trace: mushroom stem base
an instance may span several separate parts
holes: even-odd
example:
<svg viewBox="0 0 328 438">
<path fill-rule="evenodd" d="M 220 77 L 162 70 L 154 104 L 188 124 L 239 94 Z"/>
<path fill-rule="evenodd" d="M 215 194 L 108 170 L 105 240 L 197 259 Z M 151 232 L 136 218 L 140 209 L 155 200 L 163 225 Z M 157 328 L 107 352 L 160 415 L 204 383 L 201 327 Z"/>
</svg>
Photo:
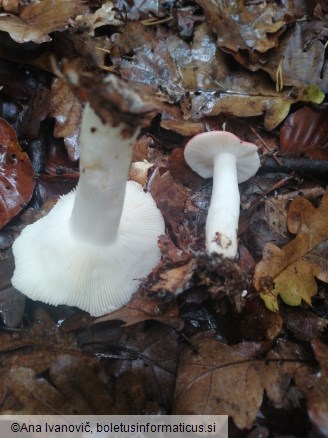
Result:
<svg viewBox="0 0 328 438">
<path fill-rule="evenodd" d="M 30 298 L 54 305 L 64 304 L 77 307 L 88 312 L 93 316 L 99 316 L 117 309 L 127 303 L 138 288 L 143 277 L 147 276 L 159 261 L 161 256 L 157 243 L 159 235 L 164 234 L 164 222 L 160 212 L 150 194 L 144 192 L 139 184 L 129 181 L 126 186 L 126 195 L 121 219 L 116 240 L 108 245 L 94 245 L 78 239 L 71 233 L 69 222 L 76 193 L 75 191 L 61 197 L 49 214 L 33 224 L 26 227 L 14 243 L 13 250 L 16 266 L 12 282 L 14 287 Z"/>
</svg>

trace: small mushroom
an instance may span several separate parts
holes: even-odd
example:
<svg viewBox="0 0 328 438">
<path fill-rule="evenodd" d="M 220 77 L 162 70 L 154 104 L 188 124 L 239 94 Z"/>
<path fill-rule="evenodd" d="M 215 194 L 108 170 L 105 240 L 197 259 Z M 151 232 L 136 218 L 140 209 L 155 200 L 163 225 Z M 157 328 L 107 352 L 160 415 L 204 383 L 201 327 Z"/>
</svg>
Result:
<svg viewBox="0 0 328 438">
<path fill-rule="evenodd" d="M 12 282 L 13 286 L 32 299 L 55 305 L 62 304 L 79 307 L 94 316 L 99 316 L 116 309 L 127 303 L 138 288 L 142 277 L 148 275 L 160 259 L 160 251 L 157 243 L 159 235 L 164 234 L 164 220 L 153 199 L 149 193 L 145 193 L 140 185 L 134 182 L 126 182 L 131 159 L 132 146 L 139 132 L 139 127 L 132 130 L 123 122 L 117 124 L 103 123 L 91 106 L 87 105 L 83 117 L 80 138 L 80 179 L 76 190 L 60 198 L 48 215 L 25 228 L 13 244 L 13 251 L 16 265 Z"/>
<path fill-rule="evenodd" d="M 217 253 L 229 258 L 235 258 L 237 251 L 237 235 L 240 210 L 240 197 L 238 183 L 244 182 L 256 173 L 260 165 L 259 158 L 256 145 L 241 140 L 233 134 L 225 131 L 212 131 L 199 134 L 192 138 L 187 144 L 184 152 L 185 160 L 190 167 L 203 178 L 213 178 L 213 184 L 212 195 L 206 223 L 206 250 L 208 254 Z"/>
</svg>

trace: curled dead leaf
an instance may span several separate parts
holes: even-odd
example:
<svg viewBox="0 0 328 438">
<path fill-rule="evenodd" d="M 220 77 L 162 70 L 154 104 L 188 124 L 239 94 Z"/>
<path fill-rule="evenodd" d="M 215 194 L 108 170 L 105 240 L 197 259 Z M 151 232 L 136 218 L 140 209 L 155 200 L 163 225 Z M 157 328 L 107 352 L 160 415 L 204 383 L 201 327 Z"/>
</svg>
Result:
<svg viewBox="0 0 328 438">
<path fill-rule="evenodd" d="M 293 156 L 301 154 L 309 155 L 310 152 L 313 155 L 313 150 L 322 150 L 328 148 L 328 132 L 327 121 L 328 111 L 317 112 L 308 107 L 305 107 L 288 116 L 284 122 L 280 130 L 280 154 L 284 156 Z"/>
</svg>

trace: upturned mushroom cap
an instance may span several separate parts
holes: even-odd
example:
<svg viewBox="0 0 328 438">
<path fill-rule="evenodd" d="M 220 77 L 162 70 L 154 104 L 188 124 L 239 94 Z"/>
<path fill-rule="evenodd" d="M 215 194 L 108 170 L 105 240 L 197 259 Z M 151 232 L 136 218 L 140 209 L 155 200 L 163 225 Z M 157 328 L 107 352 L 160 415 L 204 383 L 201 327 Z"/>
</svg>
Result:
<svg viewBox="0 0 328 438">
<path fill-rule="evenodd" d="M 165 232 L 163 218 L 150 194 L 144 192 L 139 184 L 131 181 L 126 184 L 126 193 L 122 215 L 116 240 L 111 244 L 102 246 L 89 244 L 76 238 L 70 230 L 70 218 L 74 203 L 75 191 L 61 197 L 49 214 L 23 230 L 19 238 L 14 242 L 13 249 L 16 267 L 12 281 L 13 286 L 33 300 L 39 300 L 52 305 L 64 304 L 81 308 L 95 317 L 116 309 L 127 303 L 138 288 L 142 278 L 149 274 L 161 257 L 157 243 L 158 237 Z"/>
<path fill-rule="evenodd" d="M 239 183 L 244 182 L 256 173 L 260 166 L 260 162 L 256 145 L 241 140 L 234 134 L 224 131 L 212 131 L 195 135 L 187 144 L 184 153 L 187 164 L 197 173 L 204 178 L 209 178 L 213 177 L 213 164 L 214 158 L 218 153 L 223 152 L 232 153 L 236 158 L 236 164 Z"/>
</svg>

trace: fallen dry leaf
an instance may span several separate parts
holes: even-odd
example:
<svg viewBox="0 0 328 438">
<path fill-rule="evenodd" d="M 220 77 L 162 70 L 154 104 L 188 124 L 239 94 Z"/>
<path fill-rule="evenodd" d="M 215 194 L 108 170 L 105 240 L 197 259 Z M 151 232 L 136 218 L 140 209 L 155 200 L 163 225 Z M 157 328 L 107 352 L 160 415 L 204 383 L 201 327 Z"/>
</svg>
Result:
<svg viewBox="0 0 328 438">
<path fill-rule="evenodd" d="M 32 196 L 35 184 L 34 173 L 31 163 L 27 154 L 23 152 L 18 143 L 16 133 L 9 123 L 0 118 L 0 150 L 1 154 L 0 173 L 0 229 L 20 212 L 24 206 L 28 203 Z"/>
<path fill-rule="evenodd" d="M 178 23 L 179 35 L 182 37 L 192 37 L 194 30 L 195 24 L 198 22 L 203 22 L 206 18 L 202 15 L 197 14 L 199 9 L 197 5 L 189 4 L 191 5 L 185 5 L 181 8 L 177 9 L 176 14 Z"/>
<path fill-rule="evenodd" d="M 0 315 L 3 322 L 7 327 L 16 327 L 20 324 L 24 314 L 26 297 L 20 292 L 12 287 L 11 280 L 14 270 L 14 259 L 11 251 L 7 252 L 2 251 L 0 261 Z M 0 340 L 0 351 L 1 349 L 1 342 Z"/>
<path fill-rule="evenodd" d="M 92 325 L 105 322 L 119 320 L 123 322 L 125 327 L 137 324 L 141 322 L 153 320 L 163 323 L 175 328 L 177 331 L 181 331 L 184 325 L 183 321 L 179 316 L 179 310 L 175 302 L 171 300 L 171 302 L 165 301 L 165 297 L 161 297 L 157 294 L 152 293 L 148 288 L 144 290 L 142 286 L 140 290 L 133 295 L 132 298 L 128 304 L 122 308 L 96 319 L 91 323 Z"/>
<path fill-rule="evenodd" d="M 246 304 L 241 315 L 240 328 L 241 335 L 247 340 L 274 340 L 281 332 L 283 324 L 283 318 L 277 313 L 270 312 L 265 306 L 262 300 L 258 297 L 252 297 L 251 295 L 250 299 L 246 300 Z"/>
<path fill-rule="evenodd" d="M 327 345 L 320 340 L 318 339 L 313 339 L 311 343 L 312 348 L 314 351 L 316 358 L 320 365 L 321 371 L 323 376 L 327 377 L 328 375 L 328 352 Z"/>
<path fill-rule="evenodd" d="M 50 381 L 24 363 L 24 366 L 7 366 L 2 372 L 2 377 L 6 377 L 6 388 L 9 396 L 4 400 L 1 408 L 2 412 L 9 410 L 13 410 L 22 414 L 81 414 L 109 414 L 113 413 L 112 400 L 105 386 L 97 377 L 96 370 L 97 359 L 81 354 L 74 355 L 64 354 L 58 352 L 54 355 L 50 355 L 49 373 Z"/>
<path fill-rule="evenodd" d="M 177 233 L 179 230 L 179 225 L 183 223 L 184 219 L 184 207 L 187 200 L 187 190 L 180 185 L 174 182 L 170 173 L 166 168 L 163 174 L 160 169 L 156 169 L 150 179 L 147 187 L 168 224 L 172 227 L 173 231 Z"/>
<path fill-rule="evenodd" d="M 138 310 L 125 306 L 125 307 L 95 320 L 92 324 L 96 324 L 111 321 L 122 321 L 124 326 L 128 327 L 145 321 L 154 320 L 167 324 L 178 329 L 182 329 L 183 325 L 183 321 L 177 317 L 159 316 L 152 315 L 142 311 Z"/>
<path fill-rule="evenodd" d="M 30 141 L 35 139 L 39 136 L 40 132 L 40 125 L 43 120 L 45 120 L 48 115 L 50 104 L 50 99 L 49 90 L 45 87 L 39 87 L 39 89 L 33 90 L 31 98 L 28 103 L 26 110 L 24 112 L 24 116 L 22 121 L 19 127 L 19 137 L 23 137 Z M 38 170 L 35 169 L 37 173 Z"/>
<path fill-rule="evenodd" d="M 319 436 L 328 436 L 328 353 L 327 345 L 322 342 L 318 339 L 314 339 L 311 344 L 316 357 L 320 365 L 321 371 L 319 372 L 315 369 L 303 368 L 299 368 L 295 377 L 296 384 L 306 397 L 307 410 L 310 418 L 317 431 L 322 435 Z"/>
<path fill-rule="evenodd" d="M 305 363 L 310 357 L 305 348 L 297 344 L 280 339 L 278 339 L 275 348 L 269 351 L 264 361 L 259 363 L 258 369 L 262 384 L 270 401 L 273 403 L 276 408 L 292 408 L 295 403 L 292 384 L 295 374 L 300 367 L 306 368 Z"/>
<path fill-rule="evenodd" d="M 277 3 L 249 2 L 244 4 L 235 0 L 228 2 L 224 0 L 214 0 L 210 2 L 206 0 L 197 0 L 197 3 L 203 7 L 206 16 L 212 28 L 217 35 L 217 43 L 219 47 L 223 47 L 232 51 L 245 50 L 252 52 L 265 52 L 272 48 L 277 44 L 277 40 L 279 35 L 278 31 L 284 27 L 285 22 L 279 19 L 281 6 Z"/>
<path fill-rule="evenodd" d="M 286 326 L 288 330 L 290 330 L 296 339 L 309 342 L 315 338 L 317 338 L 321 336 L 325 330 L 328 324 L 328 320 L 318 316 L 314 313 L 309 310 L 305 310 L 300 308 L 294 309 L 289 308 L 286 306 L 281 307 L 281 315 Z M 276 313 L 270 313 L 274 315 L 279 315 Z"/>
<path fill-rule="evenodd" d="M 203 116 L 216 116 L 222 113 L 230 114 L 241 117 L 255 116 L 264 114 L 264 121 L 266 129 L 272 129 L 280 123 L 287 115 L 292 104 L 303 98 L 302 93 L 296 89 L 292 98 L 289 90 L 277 92 L 272 82 L 262 74 L 250 73 L 244 69 L 231 69 L 226 55 L 217 47 L 207 22 L 197 27 L 194 34 L 193 43 L 189 44 L 177 36 L 170 34 L 166 39 L 155 35 L 151 36 L 149 30 L 138 29 L 141 34 L 136 40 L 129 39 L 129 43 L 122 47 L 129 53 L 128 49 L 134 52 L 132 59 L 124 56 L 117 58 L 114 64 L 124 78 L 131 81 L 140 82 L 164 91 L 165 97 L 170 97 L 170 102 L 174 103 L 180 101 L 183 118 L 189 122 L 198 122 Z M 176 115 L 163 117 L 163 126 L 184 134 L 186 128 L 183 124 L 176 126 Z M 198 131 L 200 127 L 198 123 L 191 129 Z"/>
<path fill-rule="evenodd" d="M 162 2 L 158 0 L 144 0 L 141 2 L 132 2 L 123 0 L 119 2 L 115 1 L 116 4 L 121 6 L 121 8 L 124 12 L 124 15 L 127 19 L 132 20 L 147 19 L 147 17 L 155 17 L 159 19 L 167 14 L 167 10 Z"/>
<path fill-rule="evenodd" d="M 242 69 L 230 69 L 228 59 L 216 46 L 213 39 L 209 34 L 208 28 L 205 24 L 196 29 L 191 52 L 192 62 L 186 65 L 182 73 L 186 90 L 192 90 L 196 93 L 190 97 L 190 108 L 183 110 L 185 119 L 198 119 L 203 116 L 217 116 L 222 113 L 234 115 L 240 117 L 248 117 L 264 114 L 264 125 L 267 130 L 273 129 L 286 117 L 292 104 L 300 100 L 305 100 L 309 98 L 304 90 L 294 90 L 293 97 L 289 90 L 278 92 L 271 81 L 261 74 L 250 73 Z M 322 101 L 324 97 L 323 93 L 319 93 L 318 101 Z M 197 67 L 191 68 L 195 63 Z"/>
<path fill-rule="evenodd" d="M 64 142 L 70 159 L 73 161 L 79 160 L 78 136 L 82 117 L 82 106 L 79 100 L 75 96 L 73 92 L 65 80 L 56 78 L 53 83 L 51 90 L 51 110 L 50 115 L 56 119 L 56 123 L 54 131 L 54 136 L 57 138 L 64 137 Z"/>
<path fill-rule="evenodd" d="M 159 292 L 163 290 L 167 293 L 180 294 L 189 287 L 191 279 L 194 274 L 195 268 L 195 261 L 191 260 L 185 265 L 174 268 L 167 270 L 160 275 L 158 280 L 150 289 L 151 292 Z"/>
<path fill-rule="evenodd" d="M 194 136 L 205 131 L 206 129 L 205 125 L 201 122 L 195 121 L 184 120 L 180 114 L 180 118 L 170 118 L 166 119 L 163 117 L 160 124 L 162 128 L 176 132 L 181 135 L 188 137 L 190 136 Z"/>
<path fill-rule="evenodd" d="M 291 86 L 299 86 L 313 84 L 317 86 L 326 93 L 328 90 L 328 67 L 325 61 L 325 46 L 323 41 L 317 40 L 313 41 L 311 45 L 305 49 L 305 39 L 303 33 L 304 24 L 296 23 L 293 27 L 286 32 L 282 38 L 277 51 L 273 55 L 269 57 L 268 62 L 259 62 L 256 67 L 262 69 L 269 73 L 272 79 L 275 80 L 278 67 L 280 62 L 282 67 L 282 78 L 284 85 Z"/>
<path fill-rule="evenodd" d="M 26 346 L 30 344 L 28 343 L 27 343 L 23 340 L 17 339 L 9 333 L 1 333 L 0 336 L 0 351 L 3 352 L 15 350 Z"/>
<path fill-rule="evenodd" d="M 77 353 L 78 349 L 74 335 L 70 333 L 62 333 L 56 324 L 48 314 L 42 307 L 38 307 L 35 311 L 33 324 L 26 330 L 17 330 L 8 336 L 4 336 L 1 342 L 0 337 L 0 351 L 2 343 L 2 348 L 6 349 L 17 350 L 13 356 L 5 358 L 3 364 L 7 367 L 20 366 L 23 357 L 24 359 L 24 366 L 32 369 L 38 373 L 44 372 L 49 367 L 51 362 L 59 351 L 64 352 Z M 34 351 L 28 351 L 21 347 L 33 347 Z"/>
<path fill-rule="evenodd" d="M 268 225 L 271 229 L 279 234 L 284 238 L 289 238 L 289 232 L 287 227 L 287 223 L 288 209 L 290 202 L 298 196 L 302 196 L 309 200 L 316 200 L 321 197 L 325 192 L 324 188 L 316 186 L 311 187 L 305 187 L 301 189 L 295 191 L 277 195 L 273 196 L 266 196 L 264 203 L 265 216 L 264 219 Z"/>
<path fill-rule="evenodd" d="M 3 334 L 0 338 L 0 348 L 4 351 L 15 350 L 12 355 L 5 357 L 2 362 L 0 393 L 8 394 L 1 407 L 1 411 L 11 409 L 27 414 L 66 414 L 111 413 L 112 400 L 103 383 L 97 378 L 97 368 L 99 360 L 78 350 L 74 334 L 60 332 L 57 325 L 42 307 L 35 310 L 34 321 L 29 330 L 18 330 L 11 334 Z"/>
<path fill-rule="evenodd" d="M 288 27 L 281 36 L 278 31 L 279 40 L 274 50 L 263 53 L 249 53 L 245 51 L 238 51 L 236 45 L 232 41 L 232 47 L 225 46 L 224 49 L 233 55 L 235 59 L 247 68 L 252 71 L 262 70 L 268 73 L 273 81 L 277 83 L 277 88 L 281 89 L 285 86 L 303 87 L 312 84 L 318 88 L 315 94 L 320 90 L 327 93 L 328 81 L 328 69 L 325 60 L 324 30 L 322 36 L 317 35 L 325 28 L 321 21 L 303 22 L 296 21 L 294 24 Z M 309 34 L 313 33 L 315 37 L 309 39 Z"/>
<path fill-rule="evenodd" d="M 176 148 L 171 151 L 169 158 L 169 169 L 173 180 L 178 183 L 194 192 L 198 191 L 203 188 L 206 183 L 202 177 L 201 177 L 188 166 L 184 158 L 184 148 Z"/>
<path fill-rule="evenodd" d="M 328 148 L 328 129 L 327 122 L 328 112 L 327 110 L 319 112 L 315 111 L 308 107 L 303 107 L 287 117 L 280 129 L 280 154 L 283 156 L 293 156 L 303 154 L 307 156 L 313 156 L 313 151 L 322 151 Z"/>
<path fill-rule="evenodd" d="M 23 8 L 19 16 L 4 13 L 0 14 L 0 30 L 9 33 L 12 39 L 19 43 L 25 43 L 31 41 L 38 44 L 45 42 L 51 41 L 50 33 L 56 30 L 63 30 L 67 25 L 70 18 L 83 13 L 87 10 L 81 0 L 73 0 L 69 1 L 63 0 L 44 0 L 41 2 L 33 2 Z"/>
<path fill-rule="evenodd" d="M 9 356 L 4 360 L 3 365 L 3 370 L 9 370 L 15 367 L 22 366 L 22 357 L 24 361 L 24 367 L 32 370 L 38 375 L 47 372 L 52 362 L 57 356 L 58 352 L 54 351 L 39 349 L 40 350 L 29 351 L 23 350 L 23 353 L 19 350 L 9 357 Z M 11 345 L 13 347 L 15 342 L 18 346 L 17 340 L 13 339 Z M 27 346 L 25 342 L 22 346 Z M 8 341 L 8 346 L 10 345 Z"/>
<path fill-rule="evenodd" d="M 4 0 L 0 1 L 0 6 L 7 12 L 9 12 L 18 13 L 19 9 L 19 0 Z"/>
<path fill-rule="evenodd" d="M 165 414 L 167 412 L 155 402 L 153 402 L 147 397 L 140 377 L 128 371 L 119 376 L 116 380 L 115 385 L 115 405 L 117 412 L 122 413 L 123 411 L 125 415 L 146 415 L 153 414 L 157 415 L 161 413 Z"/>
<path fill-rule="evenodd" d="M 97 377 L 97 359 L 85 356 L 83 359 L 80 355 L 63 354 L 57 356 L 50 366 L 49 373 L 51 381 L 55 386 L 64 396 L 67 401 L 69 401 L 70 411 L 81 414 L 88 414 L 92 413 L 100 415 L 108 415 L 113 413 L 113 400 L 108 391 L 105 384 Z"/>
<path fill-rule="evenodd" d="M 262 260 L 255 266 L 254 285 L 269 309 L 276 312 L 279 308 L 278 295 L 289 305 L 300 305 L 302 300 L 311 305 L 311 297 L 317 293 L 317 285 L 315 277 L 328 283 L 328 267 L 327 262 L 328 240 L 328 224 L 327 220 L 328 198 L 328 192 L 326 192 L 322 199 L 320 207 L 316 209 L 311 203 L 304 198 L 299 197 L 294 199 L 289 208 L 287 220 L 288 230 L 297 236 L 281 249 L 271 243 L 266 244 L 263 250 Z"/>
<path fill-rule="evenodd" d="M 12 398 L 4 402 L 3 407 L 5 411 L 9 409 L 17 409 L 22 414 L 38 414 L 45 415 L 49 414 L 70 413 L 73 415 L 74 411 L 62 394 L 44 378 L 37 376 L 34 371 L 25 367 L 20 366 L 11 368 L 8 387 Z"/>
<path fill-rule="evenodd" d="M 127 47 L 132 45 L 136 53 L 132 60 L 123 58 L 118 59 L 114 66 L 119 69 L 121 76 L 127 80 L 141 82 L 155 87 L 164 91 L 166 95 L 170 97 L 171 102 L 175 102 L 183 96 L 184 92 L 184 77 L 183 73 L 187 64 L 190 62 L 190 50 L 189 45 L 177 36 L 171 34 L 166 41 L 151 34 L 149 30 L 141 27 L 140 29 L 135 25 L 135 31 L 139 31 L 136 41 L 132 39 L 130 34 L 131 43 Z M 141 46 L 141 40 L 145 40 L 146 43 Z"/>
<path fill-rule="evenodd" d="M 90 35 L 94 35 L 94 31 L 99 27 L 109 25 L 114 26 L 118 26 L 122 24 L 122 22 L 115 18 L 115 9 L 112 1 L 106 1 L 97 10 L 92 13 L 90 13 L 77 17 L 76 23 L 79 27 L 85 31 L 88 30 Z"/>
<path fill-rule="evenodd" d="M 282 340 L 278 341 L 276 347 L 263 356 L 270 344 L 266 342 L 246 342 L 230 346 L 220 343 L 211 335 L 205 333 L 196 335 L 191 339 L 192 345 L 182 351 L 179 362 L 173 409 L 174 414 L 191 414 L 213 415 L 218 413 L 230 415 L 239 429 L 251 428 L 262 403 L 264 389 L 270 401 L 278 408 L 284 405 L 294 407 L 301 395 L 295 400 L 293 381 L 295 374 L 300 367 L 305 367 L 307 362 L 310 358 L 305 349 L 293 343 Z"/>
<path fill-rule="evenodd" d="M 180 335 L 176 330 L 168 325 L 153 321 L 148 321 L 127 328 L 107 323 L 94 325 L 89 330 L 83 331 L 79 334 L 79 342 L 83 349 L 90 353 L 97 353 L 98 357 L 110 359 L 107 364 L 107 375 L 118 377 L 124 373 L 131 372 L 141 381 L 147 398 L 156 401 L 159 405 L 167 409 L 171 407 L 174 388 L 178 352 L 181 348 Z"/>
<path fill-rule="evenodd" d="M 230 346 L 217 342 L 213 336 L 199 335 L 191 339 L 193 349 L 189 347 L 183 351 L 180 357 L 175 391 L 173 411 L 174 415 L 205 415 L 226 414 L 232 417 L 238 428 L 250 428 L 262 403 L 263 390 L 259 376 L 252 360 L 254 352 L 251 348 L 251 355 L 247 354 L 247 343 L 244 344 L 244 352 L 240 353 Z"/>
</svg>

